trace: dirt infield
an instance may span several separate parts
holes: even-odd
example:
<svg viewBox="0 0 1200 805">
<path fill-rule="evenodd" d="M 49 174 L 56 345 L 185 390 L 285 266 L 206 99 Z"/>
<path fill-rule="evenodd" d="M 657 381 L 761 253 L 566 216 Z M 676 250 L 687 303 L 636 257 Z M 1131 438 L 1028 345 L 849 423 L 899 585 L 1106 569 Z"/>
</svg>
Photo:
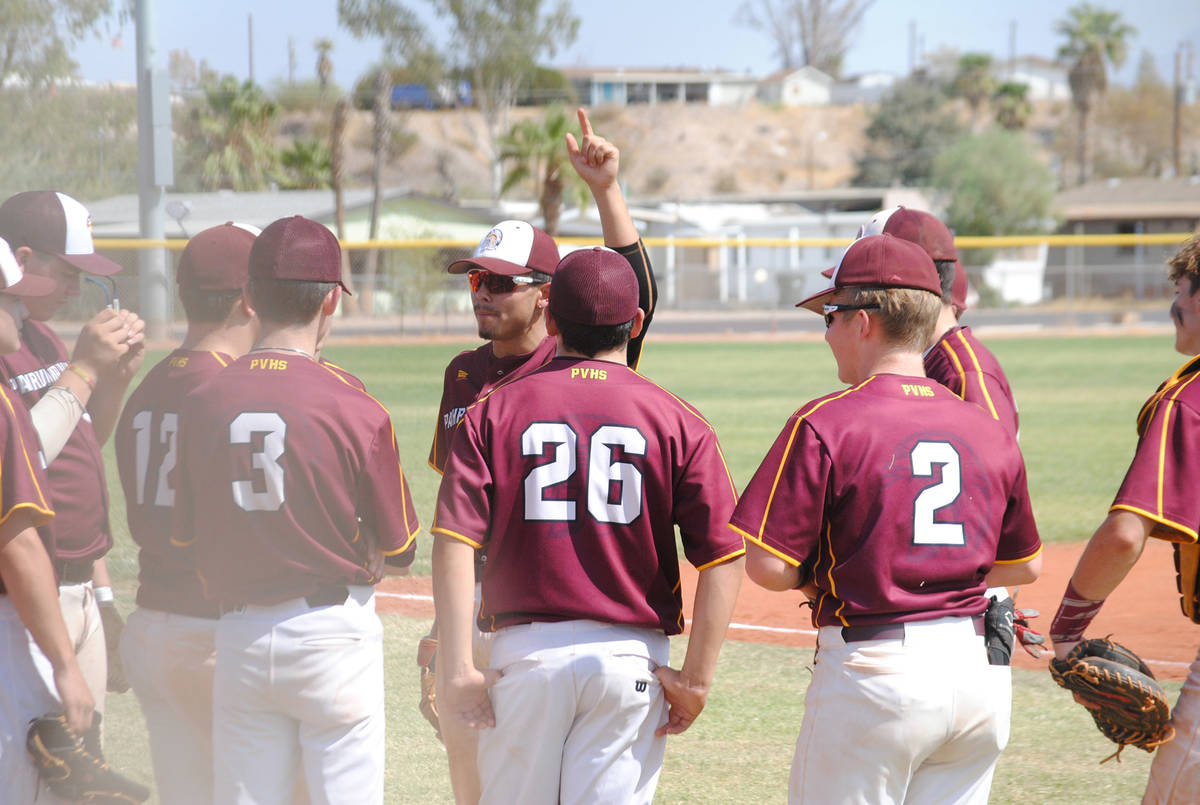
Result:
<svg viewBox="0 0 1200 805">
<path fill-rule="evenodd" d="M 1175 587 L 1171 546 L 1158 540 L 1150 540 L 1144 554 L 1122 586 L 1110 597 L 1088 633 L 1092 636 L 1110 635 L 1136 652 L 1148 663 L 1158 678 L 1182 680 L 1196 655 L 1200 629 L 1182 615 Z M 730 639 L 812 647 L 816 638 L 807 609 L 799 611 L 800 593 L 771 593 L 748 582 L 742 586 L 730 633 Z M 1043 614 L 1031 623 L 1037 631 L 1045 632 L 1085 543 L 1047 545 L 1042 576 L 1037 583 L 1020 588 L 1017 599 L 1019 606 L 1038 610 Z M 379 612 L 433 618 L 430 577 L 392 578 L 379 585 Z M 697 574 L 685 563 L 683 577 L 686 611 L 690 612 Z M 1046 668 L 1046 658 L 1036 660 L 1018 650 L 1014 665 L 1026 668 Z"/>
</svg>

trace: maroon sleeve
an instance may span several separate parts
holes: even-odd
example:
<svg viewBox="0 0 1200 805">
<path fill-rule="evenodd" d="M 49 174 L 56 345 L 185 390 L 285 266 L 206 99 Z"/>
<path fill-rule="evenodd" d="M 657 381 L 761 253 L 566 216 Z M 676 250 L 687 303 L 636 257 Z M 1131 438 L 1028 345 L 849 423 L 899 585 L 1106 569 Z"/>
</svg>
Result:
<svg viewBox="0 0 1200 805">
<path fill-rule="evenodd" d="M 1011 487 L 1010 497 L 1004 515 L 1000 537 L 997 547 L 996 562 L 1000 564 L 1016 563 L 1028 561 L 1039 554 L 1042 546 L 1034 518 L 1027 486 L 1027 478 L 1024 463 L 1018 451 L 1016 460 L 1018 464 L 1018 471 Z"/>
<path fill-rule="evenodd" d="M 396 566 L 409 566 L 415 557 L 416 537 L 419 526 L 413 505 L 410 491 L 401 466 L 392 423 L 388 417 L 378 432 L 370 450 L 364 470 L 356 507 L 361 527 L 369 529 L 377 536 L 380 548 L 388 564 Z"/>
<path fill-rule="evenodd" d="M 812 404 L 793 415 L 774 443 L 743 493 L 729 524 L 745 537 L 794 566 L 806 560 L 817 546 L 821 525 L 825 517 L 826 487 L 828 483 L 831 465 L 830 457 L 818 438 L 805 421 L 806 409 L 812 408 Z"/>
<path fill-rule="evenodd" d="M 50 522 L 54 515 L 47 496 L 46 479 L 37 445 L 34 441 L 32 425 L 24 426 L 22 419 L 28 420 L 27 412 L 17 409 L 19 402 L 15 403 L 6 390 L 0 389 L 2 404 L 0 411 L 0 493 L 3 497 L 0 503 L 0 522 L 6 521 L 14 512 L 24 509 L 30 511 L 34 524 L 41 525 Z"/>
<path fill-rule="evenodd" d="M 1112 505 L 1112 510 L 1128 510 L 1169 528 L 1187 541 L 1195 542 L 1200 521 L 1200 495 L 1196 495 L 1196 479 L 1200 474 L 1200 415 L 1194 405 L 1200 397 L 1200 373 L 1194 373 L 1155 396 L 1146 410 L 1148 414 L 1140 423 L 1140 438 L 1130 466 Z"/>
<path fill-rule="evenodd" d="M 707 423 L 702 421 L 703 425 L 697 428 L 696 448 L 688 458 L 675 489 L 673 518 L 679 529 L 685 554 L 690 563 L 701 570 L 744 553 L 745 545 L 741 535 L 728 529 L 727 524 L 737 502 L 737 494 L 715 434 Z"/>
<path fill-rule="evenodd" d="M 434 521 L 430 532 L 458 539 L 478 548 L 486 544 L 490 527 L 491 513 L 492 475 L 480 442 L 476 409 L 472 409 L 459 425 L 459 432 L 455 438 L 445 465 L 445 471 L 439 490 Z"/>
<path fill-rule="evenodd" d="M 953 328 L 941 338 L 930 351 L 925 360 L 926 374 L 951 390 L 962 399 L 977 405 L 999 422 L 1016 438 L 1019 431 L 1019 414 L 1008 380 L 994 355 L 971 334 L 969 328 Z"/>
</svg>

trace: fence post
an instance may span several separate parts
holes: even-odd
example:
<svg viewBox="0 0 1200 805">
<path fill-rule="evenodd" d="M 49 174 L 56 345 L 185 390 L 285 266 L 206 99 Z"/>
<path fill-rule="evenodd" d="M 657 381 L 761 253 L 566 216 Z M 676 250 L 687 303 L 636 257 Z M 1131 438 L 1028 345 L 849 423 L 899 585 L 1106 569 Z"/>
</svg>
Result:
<svg viewBox="0 0 1200 805">
<path fill-rule="evenodd" d="M 723 308 L 728 303 L 729 291 L 729 278 L 728 274 L 729 264 L 729 247 L 726 234 L 722 234 L 718 251 L 718 301 Z"/>
<path fill-rule="evenodd" d="M 736 258 L 737 270 L 737 299 L 740 304 L 745 304 L 748 298 L 747 279 L 747 248 L 745 242 L 746 239 L 744 231 L 740 231 L 737 236 L 737 254 Z"/>
<path fill-rule="evenodd" d="M 677 307 L 677 267 L 676 263 L 677 257 L 674 234 L 667 234 L 665 250 L 665 274 L 668 306 Z"/>
</svg>

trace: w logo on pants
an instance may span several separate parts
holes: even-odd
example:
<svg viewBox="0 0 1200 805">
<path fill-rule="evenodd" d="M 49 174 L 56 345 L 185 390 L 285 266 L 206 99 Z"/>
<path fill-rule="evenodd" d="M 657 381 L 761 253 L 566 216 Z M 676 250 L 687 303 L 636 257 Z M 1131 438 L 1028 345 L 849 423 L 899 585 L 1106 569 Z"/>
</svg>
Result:
<svg viewBox="0 0 1200 805">
<path fill-rule="evenodd" d="M 648 681 L 644 680 L 635 680 L 635 688 L 636 692 L 642 693 L 647 690 Z"/>
</svg>

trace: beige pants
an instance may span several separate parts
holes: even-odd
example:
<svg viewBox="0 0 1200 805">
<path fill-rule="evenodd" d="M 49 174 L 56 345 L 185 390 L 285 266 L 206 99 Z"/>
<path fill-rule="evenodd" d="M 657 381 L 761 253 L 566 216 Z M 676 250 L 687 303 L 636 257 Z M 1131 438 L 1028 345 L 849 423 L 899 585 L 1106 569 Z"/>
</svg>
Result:
<svg viewBox="0 0 1200 805">
<path fill-rule="evenodd" d="M 79 584 L 64 584 L 59 586 L 59 601 L 69 640 L 75 651 L 80 670 L 94 699 L 96 712 L 103 714 L 107 681 L 107 652 L 101 617 L 90 582 Z M 29 634 L 28 639 L 36 666 L 46 686 L 57 695 L 53 672 L 49 662 Z"/>
</svg>

